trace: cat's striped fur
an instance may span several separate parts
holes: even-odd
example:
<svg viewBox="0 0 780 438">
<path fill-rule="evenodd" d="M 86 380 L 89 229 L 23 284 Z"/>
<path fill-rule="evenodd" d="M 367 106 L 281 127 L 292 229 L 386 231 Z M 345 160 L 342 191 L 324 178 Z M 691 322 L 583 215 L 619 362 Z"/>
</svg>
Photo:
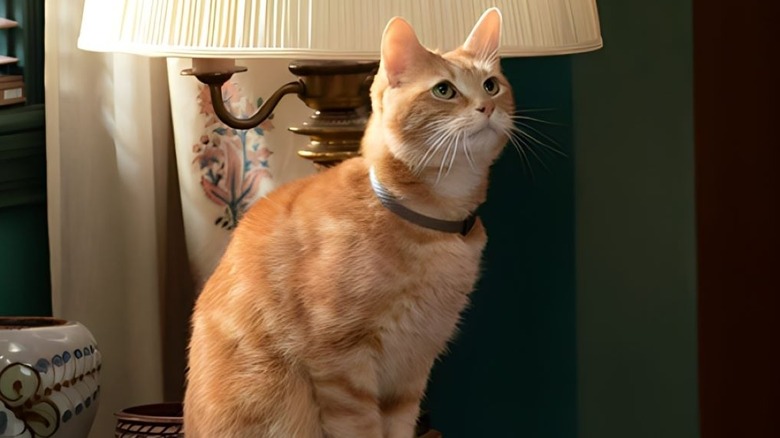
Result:
<svg viewBox="0 0 780 438">
<path fill-rule="evenodd" d="M 224 256 L 196 302 L 189 354 L 189 369 L 185 403 L 185 428 L 188 438 L 324 437 L 411 438 L 431 366 L 452 336 L 478 275 L 486 234 L 479 221 L 466 237 L 423 228 L 393 214 L 379 203 L 369 184 L 369 168 L 373 166 L 380 181 L 409 208 L 440 219 L 462 220 L 485 200 L 489 167 L 505 145 L 514 110 L 511 89 L 501 73 L 497 55 L 501 15 L 494 9 L 487 11 L 462 47 L 440 56 L 421 47 L 410 25 L 399 18 L 390 21 L 383 37 L 381 66 L 372 88 L 373 111 L 363 143 L 363 156 L 308 178 L 285 185 L 254 205 L 241 221 Z M 447 100 L 431 90 L 442 81 L 448 81 L 458 93 Z M 494 77 L 499 91 L 491 96 L 484 82 Z"/>
</svg>

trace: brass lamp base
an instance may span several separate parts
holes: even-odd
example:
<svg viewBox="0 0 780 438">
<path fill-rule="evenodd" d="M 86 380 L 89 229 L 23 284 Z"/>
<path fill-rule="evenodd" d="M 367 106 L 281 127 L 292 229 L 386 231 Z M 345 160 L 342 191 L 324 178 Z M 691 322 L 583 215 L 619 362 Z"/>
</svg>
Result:
<svg viewBox="0 0 780 438">
<path fill-rule="evenodd" d="M 234 117 L 225 106 L 221 96 L 221 87 L 235 73 L 247 70 L 242 67 L 232 67 L 228 70 L 215 72 L 199 72 L 194 69 L 183 70 L 183 75 L 194 75 L 203 83 L 209 86 L 215 113 L 223 123 L 236 129 L 250 129 L 258 125 L 270 116 L 274 108 L 284 95 L 295 93 L 309 107 L 315 110 L 314 114 L 300 126 L 288 128 L 292 133 L 310 136 L 310 145 L 298 152 L 299 156 L 313 161 L 318 167 L 329 167 L 360 154 L 360 143 L 370 111 L 370 87 L 378 67 L 378 61 L 312 61 L 292 61 L 288 69 L 300 79 L 284 85 L 271 95 L 255 114 L 245 119 Z"/>
<path fill-rule="evenodd" d="M 314 114 L 300 126 L 287 128 L 293 133 L 310 136 L 310 142 L 307 148 L 299 151 L 299 156 L 308 159 L 321 166 L 331 166 L 349 158 L 359 155 L 360 143 L 370 111 L 370 101 L 369 90 L 378 66 L 378 61 L 294 61 L 289 66 L 289 70 L 299 77 L 304 86 L 305 93 L 299 96 L 307 106 L 315 110 Z"/>
</svg>

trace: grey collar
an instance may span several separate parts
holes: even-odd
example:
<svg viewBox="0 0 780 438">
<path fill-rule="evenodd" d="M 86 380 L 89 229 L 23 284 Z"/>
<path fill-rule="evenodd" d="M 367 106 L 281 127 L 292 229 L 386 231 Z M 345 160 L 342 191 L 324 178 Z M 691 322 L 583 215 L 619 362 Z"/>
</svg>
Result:
<svg viewBox="0 0 780 438">
<path fill-rule="evenodd" d="M 369 174 L 372 187 L 377 197 L 384 207 L 404 219 L 417 225 L 434 230 L 451 233 L 459 233 L 464 236 L 470 232 L 477 220 L 477 216 L 474 212 L 464 220 L 458 221 L 452 221 L 433 218 L 414 211 L 402 205 L 397 198 L 378 181 L 373 166 L 369 169 Z"/>
</svg>

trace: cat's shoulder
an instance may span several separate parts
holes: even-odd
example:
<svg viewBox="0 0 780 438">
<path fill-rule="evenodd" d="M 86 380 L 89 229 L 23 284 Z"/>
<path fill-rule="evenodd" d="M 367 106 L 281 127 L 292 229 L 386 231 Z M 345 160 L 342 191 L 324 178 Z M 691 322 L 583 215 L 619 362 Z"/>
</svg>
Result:
<svg viewBox="0 0 780 438">
<path fill-rule="evenodd" d="M 277 188 L 256 202 L 249 210 L 242 221 L 247 222 L 252 222 L 257 219 L 268 220 L 269 216 L 291 214 L 294 209 L 301 208 L 323 207 L 334 202 L 336 198 L 342 202 L 357 196 L 363 197 L 369 186 L 368 179 L 368 167 L 363 157 L 356 157 L 330 168 L 325 169 L 311 175 L 291 181 Z"/>
</svg>

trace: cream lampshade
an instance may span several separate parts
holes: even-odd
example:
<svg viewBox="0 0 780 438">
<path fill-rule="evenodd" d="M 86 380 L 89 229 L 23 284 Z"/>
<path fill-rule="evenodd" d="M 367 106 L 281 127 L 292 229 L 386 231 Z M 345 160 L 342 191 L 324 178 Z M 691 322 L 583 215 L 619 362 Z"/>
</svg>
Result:
<svg viewBox="0 0 780 438">
<path fill-rule="evenodd" d="M 338 161 L 357 154 L 369 102 L 366 85 L 375 72 L 383 29 L 392 16 L 402 16 L 412 24 L 424 46 L 447 51 L 461 45 L 469 30 L 486 9 L 495 6 L 501 10 L 504 22 L 500 54 L 504 57 L 571 54 L 598 49 L 602 44 L 595 0 L 86 0 L 78 46 L 86 50 L 193 59 L 193 68 L 188 71 L 210 87 L 216 114 L 223 122 L 234 128 L 245 129 L 256 126 L 269 116 L 274 107 L 285 94 L 297 94 L 309 106 L 317 111 L 310 121 L 292 131 L 311 136 L 310 149 L 299 154 L 322 164 Z M 235 66 L 236 58 L 281 58 L 294 60 L 289 69 L 302 79 L 283 85 L 250 119 L 238 119 L 221 106 L 220 87 L 234 73 L 246 70 Z"/>
<path fill-rule="evenodd" d="M 505 56 L 532 56 L 576 53 L 599 49 L 602 45 L 595 0 L 199 0 L 86 0 L 78 46 L 84 50 L 122 52 L 151 56 L 198 58 L 259 58 L 369 60 L 378 58 L 379 41 L 386 23 L 394 16 L 402 16 L 413 25 L 422 43 L 430 47 L 449 51 L 461 44 L 467 32 L 486 9 L 495 6 L 501 10 L 504 23 L 500 55 Z"/>
</svg>

